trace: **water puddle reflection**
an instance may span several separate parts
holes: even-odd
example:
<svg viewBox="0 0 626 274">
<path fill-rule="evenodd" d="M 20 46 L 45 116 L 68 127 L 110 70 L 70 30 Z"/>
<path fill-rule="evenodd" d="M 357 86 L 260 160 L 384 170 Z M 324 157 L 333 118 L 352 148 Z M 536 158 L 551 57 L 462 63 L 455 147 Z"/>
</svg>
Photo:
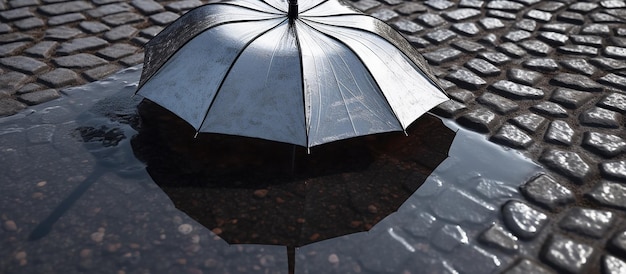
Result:
<svg viewBox="0 0 626 274">
<path fill-rule="evenodd" d="M 0 164 L 4 167 L 0 177 L 0 191 L 7 197 L 0 202 L 0 215 L 4 229 L 0 231 L 1 250 L 0 273 L 78 272 L 231 273 L 286 273 L 288 268 L 286 246 L 295 247 L 295 273 L 399 273 L 450 272 L 485 273 L 494 272 L 510 260 L 507 254 L 480 246 L 475 241 L 477 235 L 499 219 L 499 206 L 510 199 L 520 197 L 516 187 L 539 172 L 539 167 L 514 152 L 485 141 L 484 137 L 459 128 L 453 123 L 429 116 L 420 119 L 409 131 L 409 137 L 394 133 L 354 139 L 313 148 L 310 155 L 289 145 L 233 136 L 204 134 L 195 139 L 193 131 L 154 105 L 142 103 L 139 114 L 152 119 L 140 119 L 136 109 L 142 98 L 132 97 L 141 68 L 131 68 L 102 81 L 64 91 L 67 96 L 14 116 L 0 119 Z"/>
</svg>

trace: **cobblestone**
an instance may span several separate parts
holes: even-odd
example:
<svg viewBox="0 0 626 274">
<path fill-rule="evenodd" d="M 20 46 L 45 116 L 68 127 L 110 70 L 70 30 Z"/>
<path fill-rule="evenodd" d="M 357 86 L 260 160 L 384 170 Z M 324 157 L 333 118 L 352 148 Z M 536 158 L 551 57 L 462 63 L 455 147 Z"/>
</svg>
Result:
<svg viewBox="0 0 626 274">
<path fill-rule="evenodd" d="M 571 35 L 570 37 L 572 42 L 577 44 L 596 47 L 600 47 L 603 45 L 603 41 L 602 37 L 598 36 L 588 35 Z"/>
<path fill-rule="evenodd" d="M 46 30 L 44 38 L 46 39 L 58 41 L 63 41 L 68 40 L 77 36 L 82 33 L 78 29 L 65 26 L 58 26 L 60 27 L 52 28 Z"/>
<path fill-rule="evenodd" d="M 502 126 L 492 137 L 492 141 L 511 147 L 516 148 L 527 148 L 535 141 L 531 137 L 515 126 L 507 123 Z"/>
<path fill-rule="evenodd" d="M 109 75 L 121 69 L 121 67 L 115 64 L 108 64 L 106 65 L 101 66 L 91 69 L 87 70 L 83 73 L 86 78 L 90 81 L 94 81 L 99 79 L 103 79 L 104 77 Z"/>
<path fill-rule="evenodd" d="M 516 27 L 523 30 L 531 32 L 535 31 L 537 27 L 537 23 L 535 20 L 527 19 L 521 19 L 515 23 L 515 27 Z"/>
<path fill-rule="evenodd" d="M 85 1 L 73 1 L 69 2 L 56 3 L 41 6 L 37 9 L 41 12 L 48 15 L 59 15 L 64 14 L 81 11 L 93 8 L 91 4 Z"/>
<path fill-rule="evenodd" d="M 492 112 L 484 108 L 477 108 L 468 112 L 456 120 L 460 123 L 465 126 L 480 132 L 492 132 L 497 126 L 499 122 L 496 115 Z"/>
<path fill-rule="evenodd" d="M 487 82 L 472 72 L 468 70 L 464 69 L 459 69 L 449 74 L 446 78 L 451 81 L 462 87 L 475 90 L 485 86 Z"/>
<path fill-rule="evenodd" d="M 106 60 L 100 58 L 90 54 L 84 53 L 77 54 L 68 56 L 60 57 L 53 59 L 53 62 L 57 65 L 61 67 L 68 68 L 90 68 L 101 65 L 106 64 Z"/>
<path fill-rule="evenodd" d="M 553 72 L 558 70 L 559 68 L 558 64 L 553 59 L 547 58 L 541 58 L 537 59 L 530 59 L 526 61 L 523 62 L 523 66 L 530 69 L 535 70 L 542 72 Z"/>
<path fill-rule="evenodd" d="M 577 242 L 573 240 L 560 235 L 553 235 L 551 239 L 545 244 L 542 256 L 546 262 L 552 265 L 558 269 L 570 273 L 584 273 L 591 261 L 594 251 L 593 247 L 586 244 Z"/>
<path fill-rule="evenodd" d="M 598 106 L 604 108 L 622 113 L 626 112 L 626 95 L 619 93 L 611 93 L 602 99 L 598 102 Z"/>
<path fill-rule="evenodd" d="M 500 45 L 499 45 L 498 49 L 502 52 L 514 58 L 520 58 L 524 56 L 527 52 L 523 49 L 513 43 L 508 42 Z"/>
<path fill-rule="evenodd" d="M 564 88 L 558 88 L 552 93 L 551 100 L 562 105 L 563 106 L 572 109 L 576 109 L 578 108 L 587 102 L 592 98 L 593 98 L 593 94 L 586 92 L 580 91 Z"/>
<path fill-rule="evenodd" d="M 127 25 L 122 25 L 124 26 L 119 26 L 112 29 L 104 34 L 104 38 L 110 42 L 115 42 L 121 40 L 126 40 L 131 38 L 135 36 L 135 35 L 138 31 L 137 29 L 131 26 Z"/>
<path fill-rule="evenodd" d="M 590 76 L 594 74 L 597 70 L 594 66 L 590 64 L 584 59 L 570 59 L 566 60 L 562 60 L 560 63 L 563 67 L 574 71 L 580 73 Z"/>
<path fill-rule="evenodd" d="M 626 186 L 622 184 L 603 180 L 594 187 L 587 195 L 595 201 L 601 205 L 619 208 L 626 209 L 626 196 L 622 195 L 626 190 Z"/>
<path fill-rule="evenodd" d="M 559 225 L 562 229 L 591 237 L 600 238 L 610 229 L 615 220 L 614 214 L 608 211 L 580 208 L 571 208 L 566 214 L 559 223 Z"/>
<path fill-rule="evenodd" d="M 580 115 L 579 119 L 582 124 L 590 126 L 612 128 L 618 128 L 621 124 L 621 114 L 617 113 L 617 112 L 598 107 L 594 107 L 585 111 Z"/>
<path fill-rule="evenodd" d="M 540 161 L 544 164 L 576 182 L 580 183 L 584 183 L 591 174 L 591 168 L 577 153 L 573 152 L 554 149 L 547 149 L 541 154 Z"/>
<path fill-rule="evenodd" d="M 435 114 L 440 115 L 444 117 L 451 118 L 455 116 L 459 113 L 466 109 L 467 109 L 466 105 L 460 103 L 453 100 L 449 100 L 439 105 L 434 109 L 433 110 Z"/>
<path fill-rule="evenodd" d="M 479 102 L 495 110 L 501 114 L 506 114 L 510 113 L 519 109 L 519 105 L 512 101 L 503 97 L 490 93 L 484 93 L 476 100 Z"/>
<path fill-rule="evenodd" d="M 7 96 L 12 94 L 26 82 L 29 76 L 19 72 L 11 71 L 0 75 L 0 95 Z"/>
<path fill-rule="evenodd" d="M 49 101 L 60 97 L 60 94 L 54 89 L 47 89 L 45 90 L 37 91 L 23 94 L 19 96 L 18 97 L 19 100 L 29 105 L 34 105 Z"/>
<path fill-rule="evenodd" d="M 0 57 L 10 56 L 26 47 L 29 44 L 25 42 L 13 42 L 15 43 L 3 44 L 5 45 L 0 45 Z"/>
<path fill-rule="evenodd" d="M 544 137 L 545 141 L 548 142 L 568 146 L 572 145 L 573 140 L 575 132 L 566 121 L 558 120 L 553 120 L 550 124 L 548 129 Z"/>
<path fill-rule="evenodd" d="M 600 170 L 601 172 L 604 176 L 622 181 L 626 181 L 626 160 L 621 160 L 623 161 L 605 162 L 600 164 Z"/>
<path fill-rule="evenodd" d="M 131 3 L 132 5 L 143 13 L 148 15 L 164 11 L 164 7 L 162 5 L 155 1 L 149 0 L 133 0 Z"/>
<path fill-rule="evenodd" d="M 538 40 L 526 40 L 519 43 L 522 48 L 523 48 L 532 54 L 540 56 L 546 56 L 552 52 L 553 50 L 549 45 L 545 43 Z"/>
<path fill-rule="evenodd" d="M 77 83 L 79 80 L 78 75 L 72 70 L 63 68 L 59 68 L 39 76 L 39 80 L 51 87 L 57 88 L 66 86 Z"/>
<path fill-rule="evenodd" d="M 524 239 L 532 239 L 544 228 L 548 221 L 548 216 L 540 211 L 531 207 L 523 202 L 513 200 L 508 202 L 503 206 L 502 211 L 504 222 L 509 229 L 517 236 Z"/>
<path fill-rule="evenodd" d="M 8 57 L 0 58 L 0 64 L 4 65 L 8 67 L 24 73 L 31 74 L 35 74 L 43 72 L 49 68 L 46 64 L 42 62 L 32 58 L 23 56 L 12 56 Z"/>
<path fill-rule="evenodd" d="M 598 82 L 604 84 L 616 87 L 623 90 L 626 90 L 626 77 L 618 75 L 611 73 L 608 74 L 598 79 Z"/>
<path fill-rule="evenodd" d="M 602 265 L 603 273 L 610 274 L 626 273 L 626 262 L 613 256 L 609 255 L 604 255 L 602 258 Z"/>
<path fill-rule="evenodd" d="M 521 85 L 507 80 L 501 80 L 491 85 L 491 89 L 492 88 L 499 92 L 512 97 L 520 99 L 540 99 L 544 97 L 544 93 L 542 90 L 528 86 Z"/>
<path fill-rule="evenodd" d="M 564 118 L 568 117 L 568 112 L 564 108 L 557 104 L 552 102 L 542 102 L 540 103 L 535 105 L 531 107 L 531 111 L 532 110 L 539 113 L 557 118 Z"/>
<path fill-rule="evenodd" d="M 613 157 L 618 155 L 625 151 L 626 151 L 626 141 L 622 138 L 616 135 L 596 132 L 585 132 L 582 144 L 585 147 L 605 157 Z"/>
<path fill-rule="evenodd" d="M 12 115 L 17 113 L 27 107 L 26 106 L 26 105 L 13 99 L 9 98 L 0 98 L 0 115 L 5 116 Z"/>
<path fill-rule="evenodd" d="M 33 56 L 40 58 L 49 58 L 58 46 L 58 43 L 54 41 L 43 41 L 38 43 L 24 51 L 26 53 Z"/>
<path fill-rule="evenodd" d="M 525 196 L 527 198 L 531 201 L 537 204 L 545 207 L 549 209 L 554 209 L 560 206 L 567 205 L 575 201 L 575 198 L 572 192 L 566 187 L 556 182 L 554 178 L 547 174 L 543 174 L 527 182 L 519 188 Z"/>
<path fill-rule="evenodd" d="M 560 73 L 551 80 L 557 85 L 579 90 L 594 92 L 599 92 L 603 91 L 603 86 L 599 84 L 587 77 L 582 75 L 566 73 Z"/>
<path fill-rule="evenodd" d="M 577 55 L 584 55 L 592 57 L 598 55 L 598 49 L 594 47 L 590 46 L 580 45 L 568 45 L 564 46 L 558 47 L 558 51 L 564 54 Z"/>
<path fill-rule="evenodd" d="M 71 14 L 57 15 L 59 16 L 50 17 L 48 21 L 48 25 L 53 26 L 62 25 L 85 20 L 86 18 L 85 16 L 80 13 L 69 13 Z"/>
<path fill-rule="evenodd" d="M 507 76 L 511 81 L 519 83 L 528 86 L 532 86 L 536 84 L 542 77 L 542 74 L 537 72 L 531 71 L 516 68 L 512 68 L 507 71 Z"/>
<path fill-rule="evenodd" d="M 539 115 L 532 113 L 525 113 L 527 114 L 522 114 L 511 119 L 511 122 L 515 124 L 521 128 L 528 131 L 532 133 L 534 133 L 546 123 L 547 119 Z"/>
<path fill-rule="evenodd" d="M 96 49 L 104 47 L 108 45 L 108 42 L 102 39 L 95 37 L 86 37 L 84 38 L 78 38 L 68 42 L 63 43 L 58 47 L 57 53 L 64 55 L 69 55 L 75 53 Z"/>
<path fill-rule="evenodd" d="M 622 47 L 610 46 L 606 46 L 608 47 L 604 48 L 604 53 L 607 57 L 611 57 L 621 59 L 626 59 L 626 48 Z"/>
</svg>

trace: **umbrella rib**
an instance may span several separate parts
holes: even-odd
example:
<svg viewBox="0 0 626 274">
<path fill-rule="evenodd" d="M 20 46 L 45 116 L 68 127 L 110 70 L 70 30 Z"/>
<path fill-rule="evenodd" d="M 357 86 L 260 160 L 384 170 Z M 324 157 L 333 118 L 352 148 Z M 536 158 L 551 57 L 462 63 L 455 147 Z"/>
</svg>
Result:
<svg viewBox="0 0 626 274">
<path fill-rule="evenodd" d="M 402 127 L 405 132 L 406 133 L 405 129 L 396 112 L 391 106 L 387 97 L 382 90 L 381 86 L 380 85 L 373 75 L 371 71 L 368 67 L 364 65 L 365 70 L 370 74 L 368 75 L 372 75 L 372 79 L 380 91 L 381 96 L 383 97 L 390 109 L 399 125 Z M 316 31 L 332 39 L 337 41 L 342 44 L 347 48 L 351 50 L 359 61 L 361 61 L 361 63 L 365 64 L 362 59 L 353 49 L 353 48 L 341 40 L 334 36 L 320 30 L 311 25 L 303 20 L 301 20 L 302 22 Z"/>
<path fill-rule="evenodd" d="M 284 19 L 271 28 L 269 28 L 257 35 L 245 44 L 242 48 L 237 54 L 237 55 L 233 61 L 229 66 L 224 76 L 221 80 L 219 85 L 206 111 L 203 119 L 201 123 L 197 129 L 196 128 L 196 133 L 194 137 L 196 137 L 203 126 L 206 120 L 210 110 L 215 102 L 221 90 L 224 83 L 228 76 L 228 75 L 243 53 L 252 43 L 260 37 L 284 23 L 288 19 Z"/>
<path fill-rule="evenodd" d="M 300 72 L 299 74 L 301 78 L 300 80 L 302 89 L 303 113 L 305 122 L 305 126 L 306 142 L 307 152 L 310 153 L 310 148 L 309 144 L 310 144 L 309 138 L 310 134 L 309 129 L 310 131 L 310 119 L 307 113 L 307 104 L 305 87 L 304 78 L 303 58 L 302 53 L 302 48 L 296 27 L 296 24 L 292 24 L 290 27 L 294 33 L 297 49 L 298 47 L 298 56 L 300 65 L 299 68 Z"/>
</svg>

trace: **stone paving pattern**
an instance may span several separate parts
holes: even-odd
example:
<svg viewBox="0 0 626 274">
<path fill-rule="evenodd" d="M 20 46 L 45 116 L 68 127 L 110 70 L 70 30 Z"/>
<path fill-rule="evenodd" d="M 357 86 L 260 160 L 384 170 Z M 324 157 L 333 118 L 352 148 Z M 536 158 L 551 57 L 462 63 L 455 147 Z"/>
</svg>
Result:
<svg viewBox="0 0 626 274">
<path fill-rule="evenodd" d="M 546 172 L 520 186 L 524 200 L 512 200 L 501 206 L 502 224 L 497 224 L 482 233 L 479 239 L 487 248 L 508 252 L 518 259 L 501 269 L 506 273 L 626 273 L 626 140 L 623 116 L 626 110 L 626 2 L 622 0 L 578 1 L 501 0 L 491 1 L 468 0 L 448 1 L 359 0 L 350 2 L 353 6 L 385 21 L 404 34 L 432 66 L 452 99 L 436 108 L 434 112 L 488 136 L 491 141 L 519 150 L 547 168 Z M 76 1 L 52 0 L 0 0 L 0 116 L 10 115 L 27 107 L 60 97 L 63 88 L 101 79 L 122 68 L 143 63 L 142 45 L 182 13 L 204 3 L 197 0 L 171 1 L 136 0 L 131 1 L 109 0 Z"/>
</svg>

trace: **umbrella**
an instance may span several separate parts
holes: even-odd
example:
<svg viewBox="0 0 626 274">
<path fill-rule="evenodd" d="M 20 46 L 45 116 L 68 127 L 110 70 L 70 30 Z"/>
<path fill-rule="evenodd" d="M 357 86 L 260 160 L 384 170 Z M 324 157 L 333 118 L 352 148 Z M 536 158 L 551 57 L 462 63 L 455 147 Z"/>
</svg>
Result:
<svg viewBox="0 0 626 274">
<path fill-rule="evenodd" d="M 338 141 L 316 148 L 316 154 L 307 154 L 304 148 L 300 148 L 297 155 L 300 163 L 292 174 L 287 155 L 291 153 L 292 145 L 253 138 L 215 134 L 201 134 L 194 141 L 193 130 L 186 122 L 153 103 L 145 101 L 138 107 L 143 120 L 137 134 L 131 141 L 134 154 L 147 165 L 147 170 L 154 181 L 170 198 L 175 206 L 231 244 L 259 244 L 286 245 L 289 252 L 290 268 L 293 270 L 295 247 L 339 236 L 368 230 L 401 206 L 403 202 L 419 188 L 432 171 L 445 159 L 455 134 L 438 119 L 430 115 L 421 116 L 408 130 L 409 136 L 394 132 Z"/>
<path fill-rule="evenodd" d="M 284 0 L 227 0 L 201 6 L 188 12 L 167 27 L 145 45 L 144 65 L 137 93 L 169 110 L 189 123 L 196 131 L 253 137 L 310 147 L 347 138 L 391 131 L 404 131 L 416 119 L 447 98 L 421 56 L 404 37 L 380 20 L 357 11 L 335 0 L 304 0 L 288 3 Z"/>
</svg>

